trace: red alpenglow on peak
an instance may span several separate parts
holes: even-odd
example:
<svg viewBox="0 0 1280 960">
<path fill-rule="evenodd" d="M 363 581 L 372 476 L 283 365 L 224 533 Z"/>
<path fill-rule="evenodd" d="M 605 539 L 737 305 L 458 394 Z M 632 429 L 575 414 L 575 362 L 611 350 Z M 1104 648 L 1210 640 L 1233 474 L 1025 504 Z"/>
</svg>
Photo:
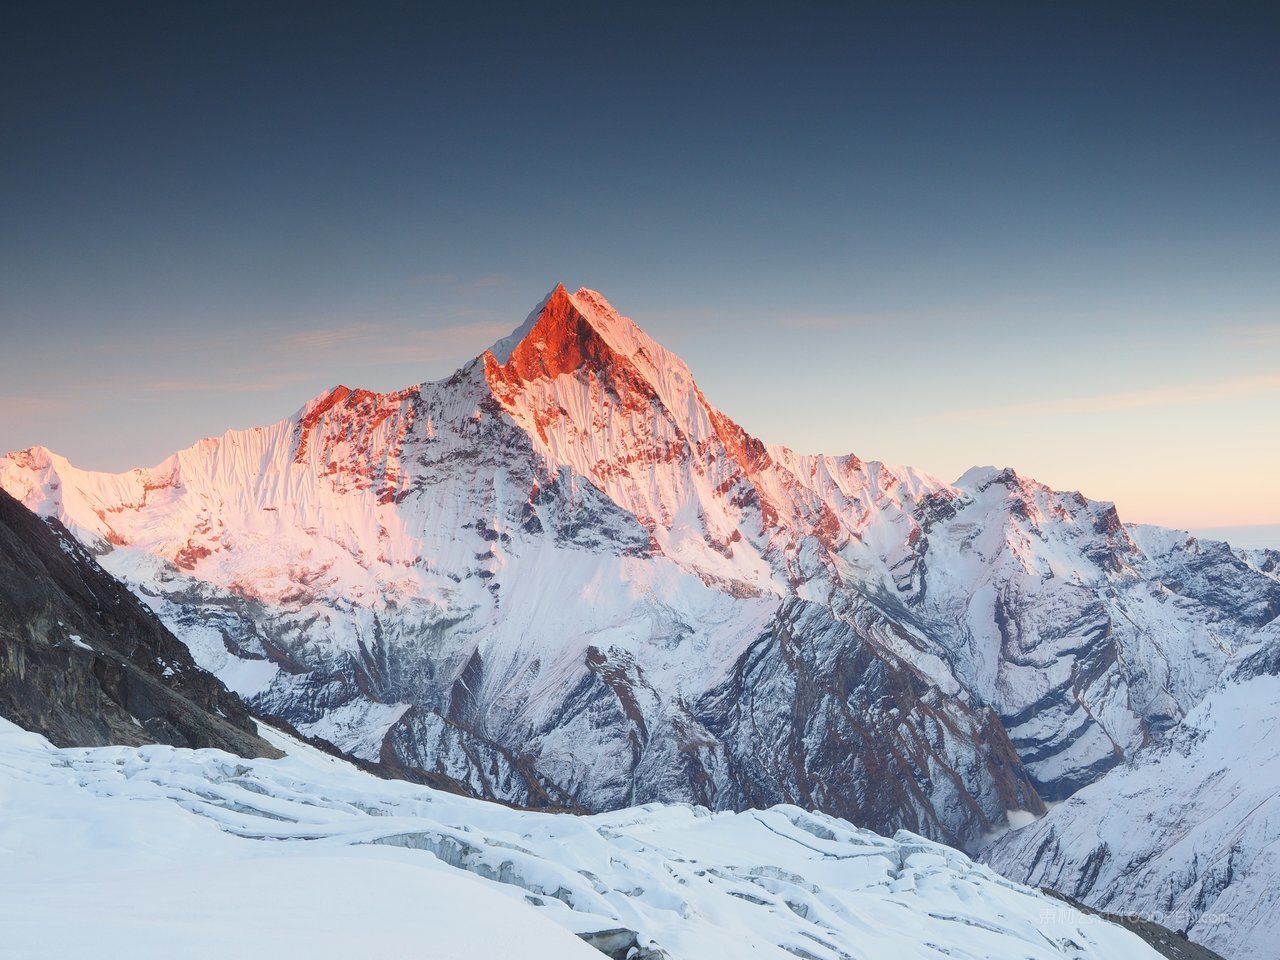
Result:
<svg viewBox="0 0 1280 960">
<path fill-rule="evenodd" d="M 764 468 L 770 460 L 763 444 L 706 401 L 684 361 L 654 341 L 631 320 L 620 315 L 599 292 L 584 288 L 572 295 L 559 283 L 520 328 L 485 354 L 485 370 L 491 389 L 510 411 L 514 405 L 514 392 L 520 385 L 585 370 L 622 402 L 622 409 L 636 412 L 656 402 L 674 422 L 683 440 L 698 444 L 713 430 L 731 457 L 749 473 Z"/>
<path fill-rule="evenodd" d="M 510 413 L 519 405 L 516 398 L 534 384 L 555 382 L 567 375 L 594 382 L 631 412 L 664 407 L 681 420 L 697 403 L 693 399 L 697 392 L 692 375 L 683 361 L 654 342 L 630 320 L 620 315 L 599 293 L 584 288 L 570 295 L 561 283 L 513 334 L 495 344 L 483 357 L 484 373 L 491 392 Z M 563 404 L 560 397 L 538 416 L 540 421 Z"/>
<path fill-rule="evenodd" d="M 608 366 L 621 359 L 613 348 L 606 342 L 562 284 L 558 284 L 536 313 L 536 320 L 530 328 L 517 330 L 508 340 L 521 337 L 505 359 L 499 360 L 495 349 L 489 352 L 501 365 L 503 379 L 531 380 L 542 377 L 553 379 L 562 374 L 572 372 L 585 365 Z"/>
<path fill-rule="evenodd" d="M 740 526 L 742 504 L 757 503 L 766 528 L 795 511 L 786 502 L 787 479 L 763 475 L 773 465 L 766 447 L 706 401 L 686 364 L 613 309 L 600 294 L 585 288 L 572 295 L 558 285 L 519 329 L 484 355 L 484 372 L 491 393 L 501 407 L 537 441 L 550 461 L 568 464 L 641 519 L 649 529 L 667 528 L 682 514 L 697 515 L 707 540 L 728 553 Z"/>
</svg>

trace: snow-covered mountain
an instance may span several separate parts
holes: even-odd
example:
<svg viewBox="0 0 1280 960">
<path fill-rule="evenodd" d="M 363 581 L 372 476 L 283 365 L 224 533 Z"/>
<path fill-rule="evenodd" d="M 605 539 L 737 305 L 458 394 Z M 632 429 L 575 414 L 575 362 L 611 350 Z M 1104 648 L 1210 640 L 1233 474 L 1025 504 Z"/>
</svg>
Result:
<svg viewBox="0 0 1280 960">
<path fill-rule="evenodd" d="M 289 756 L 281 760 L 246 760 L 218 751 L 160 747 L 61 749 L 0 719 L 0 852 L 0 924 L 5 958 L 88 957 L 139 960 L 240 957 L 303 960 L 357 956 L 518 957 L 534 960 L 702 960 L 706 957 L 829 960 L 980 957 L 998 960 L 1154 960 L 1159 955 L 1133 934 L 1000 877 L 955 851 L 903 831 L 890 840 L 829 817 L 788 806 L 736 814 L 663 804 L 589 817 L 522 812 L 371 776 L 265 727 L 261 732 Z"/>
<path fill-rule="evenodd" d="M 107 574 L 73 536 L 52 519 L 39 518 L 0 489 L 0 716 L 65 746 L 162 743 L 193 747 L 216 747 L 249 756 L 275 755 L 272 747 L 256 736 L 255 725 L 243 703 L 215 678 L 197 666 L 187 648 L 124 585 Z"/>
<path fill-rule="evenodd" d="M 1280 899 L 1280 620 L 1271 620 L 1265 641 L 1251 655 L 1240 657 L 1224 677 L 1169 734 L 1050 811 L 1046 817 L 1002 836 L 984 856 L 1007 876 L 1059 890 L 1102 909 L 1154 918 L 1229 957 L 1275 957 Z"/>
<path fill-rule="evenodd" d="M 205 665 L 250 703 L 363 757 L 448 774 L 483 795 L 528 806 L 562 805 L 601 812 L 652 800 L 693 802 L 724 811 L 791 802 L 885 832 L 905 828 L 976 849 L 985 837 L 1078 792 L 1170 735 L 1240 662 L 1272 642 L 1280 585 L 1262 560 L 1168 530 L 1124 526 L 1112 505 L 1053 490 L 1010 471 L 976 467 L 951 485 L 917 471 L 846 456 L 807 456 L 759 442 L 706 400 L 687 367 L 592 291 L 555 289 L 518 330 L 446 379 L 383 395 L 339 386 L 277 424 L 202 441 L 153 468 L 116 475 L 84 471 L 41 447 L 0 458 L 0 484 L 36 511 L 59 519 L 147 601 Z"/>
</svg>

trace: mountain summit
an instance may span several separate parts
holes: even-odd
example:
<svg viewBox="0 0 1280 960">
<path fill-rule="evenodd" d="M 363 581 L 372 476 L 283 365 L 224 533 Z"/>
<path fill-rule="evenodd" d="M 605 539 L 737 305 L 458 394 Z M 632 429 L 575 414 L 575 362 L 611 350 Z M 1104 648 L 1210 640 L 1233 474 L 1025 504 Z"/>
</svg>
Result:
<svg viewBox="0 0 1280 960">
<path fill-rule="evenodd" d="M 558 284 L 524 324 L 488 351 L 508 375 L 517 375 L 529 380 L 539 375 L 551 378 L 576 370 L 586 363 L 606 364 L 625 360 L 643 349 L 656 350 L 656 345 L 629 320 L 620 316 L 599 293 L 584 288 L 571 296 L 562 284 Z"/>
<path fill-rule="evenodd" d="M 1273 664 L 1280 586 L 1266 565 L 1172 531 L 1124 526 L 1112 505 L 1053 490 L 1008 470 L 974 469 L 955 483 L 851 456 L 805 456 L 763 444 L 706 401 L 688 368 L 592 291 L 556 287 L 519 329 L 446 379 L 384 394 L 338 387 L 280 423 L 202 441 L 153 468 L 112 475 L 84 471 L 41 449 L 0 458 L 0 485 L 38 512 L 58 519 L 144 598 L 205 666 L 249 702 L 370 761 L 443 773 L 494 799 L 602 810 L 660 799 L 736 810 L 788 801 L 888 833 L 902 827 L 975 849 L 994 833 L 1033 817 L 1163 743 L 1196 710 L 1236 682 L 1242 663 Z M 1210 910 L 1195 866 L 1170 876 L 1168 901 Z M 1208 853 L 1230 840 L 1227 825 L 1207 839 Z M 1233 878 L 1253 869 L 1239 854 Z"/>
</svg>

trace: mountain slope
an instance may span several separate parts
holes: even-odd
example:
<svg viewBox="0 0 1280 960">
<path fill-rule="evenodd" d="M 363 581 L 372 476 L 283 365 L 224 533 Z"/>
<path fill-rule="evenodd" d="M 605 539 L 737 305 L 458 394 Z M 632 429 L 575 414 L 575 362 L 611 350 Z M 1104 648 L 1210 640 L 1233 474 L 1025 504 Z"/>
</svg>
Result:
<svg viewBox="0 0 1280 960">
<path fill-rule="evenodd" d="M 6 799 L 0 839 L 10 869 L 0 873 L 0 918 L 7 957 L 77 956 L 137 958 L 251 956 L 327 958 L 380 953 L 393 956 L 575 958 L 610 956 L 635 960 L 682 960 L 751 956 L 762 960 L 981 957 L 993 960 L 1154 960 L 1156 953 L 1133 935 L 1000 877 L 953 850 L 903 832 L 890 840 L 793 807 L 715 815 L 695 808 L 654 806 L 587 818 L 522 812 L 373 777 L 264 728 L 264 734 L 289 755 L 281 761 L 243 761 L 223 753 L 155 747 L 58 750 L 0 720 L 0 795 Z M 66 923 L 68 890 L 76 895 L 76 922 Z"/>
<path fill-rule="evenodd" d="M 555 289 L 516 332 L 446 379 L 383 395 L 339 386 L 278 424 L 202 441 L 152 469 L 112 475 L 84 471 L 39 447 L 0 459 L 0 484 L 35 510 L 58 518 L 145 598 L 205 665 L 254 705 L 359 755 L 445 773 L 482 795 L 528 805 L 568 803 L 600 811 L 653 800 L 696 802 L 723 810 L 790 801 L 885 831 L 906 828 L 972 847 L 1006 823 L 1065 798 L 1164 739 L 1259 641 L 1280 608 L 1280 583 L 1257 564 L 1171 531 L 1123 526 L 1112 505 L 1053 490 L 1008 470 L 977 467 L 951 485 L 913 470 L 842 456 L 808 456 L 760 443 L 707 401 L 686 366 L 592 292 Z"/>
<path fill-rule="evenodd" d="M 44 522 L 0 489 L 0 715 L 63 745 L 140 744 L 158 742 L 191 747 L 217 747 L 247 756 L 275 756 L 274 748 L 258 737 L 243 704 L 215 678 L 197 667 L 187 649 L 121 584 L 109 576 L 57 521 Z"/>
<path fill-rule="evenodd" d="M 1152 917 L 1229 957 L 1261 957 L 1275 955 L 1275 917 L 1280 914 L 1280 722 L 1280 630 L 1271 629 L 1269 643 L 1240 663 L 1164 740 L 1054 808 L 1047 817 L 1001 837 L 985 856 L 1001 872 L 1029 883 L 1055 888 L 1102 909 Z"/>
</svg>

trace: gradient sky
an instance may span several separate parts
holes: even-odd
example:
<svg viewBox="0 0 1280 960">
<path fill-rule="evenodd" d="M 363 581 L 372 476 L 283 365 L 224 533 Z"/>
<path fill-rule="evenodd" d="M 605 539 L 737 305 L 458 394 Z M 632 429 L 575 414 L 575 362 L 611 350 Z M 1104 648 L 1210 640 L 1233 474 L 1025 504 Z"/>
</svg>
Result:
<svg viewBox="0 0 1280 960">
<path fill-rule="evenodd" d="M 593 287 L 689 362 L 709 399 L 766 441 L 916 465 L 951 480 L 973 463 L 1008 465 L 1057 487 L 1116 501 L 1124 518 L 1180 526 L 1280 523 L 1280 17 L 1275 4 L 909 3 L 699 7 L 598 4 L 447 14 L 400 4 L 6 4 L 0 26 L 0 451 L 43 443 L 88 468 L 117 469 L 152 463 L 208 434 L 280 419 L 335 382 L 386 390 L 445 375 L 515 326 L 556 281 Z"/>
</svg>

